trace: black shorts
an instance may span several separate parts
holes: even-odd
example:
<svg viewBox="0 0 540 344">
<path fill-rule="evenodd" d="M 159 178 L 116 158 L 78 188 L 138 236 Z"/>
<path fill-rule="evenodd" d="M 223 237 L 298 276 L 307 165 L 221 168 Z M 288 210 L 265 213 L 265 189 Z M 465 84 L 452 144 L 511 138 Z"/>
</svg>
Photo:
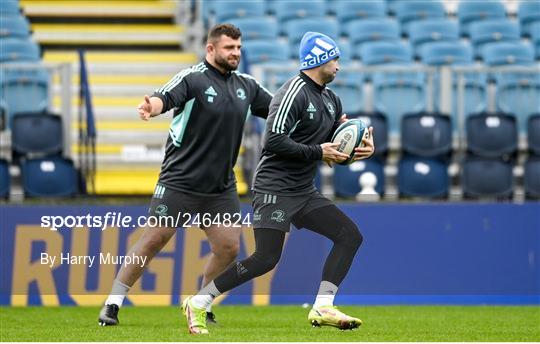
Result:
<svg viewBox="0 0 540 344">
<path fill-rule="evenodd" d="M 195 195 L 174 190 L 158 183 L 151 201 L 148 213 L 149 216 L 162 217 L 166 216 L 180 220 L 174 223 L 180 228 L 186 221 L 199 219 L 199 223 L 204 218 L 218 219 L 221 223 L 226 213 L 231 218 L 241 217 L 240 203 L 236 189 L 230 190 L 218 195 Z"/>
<path fill-rule="evenodd" d="M 304 215 L 316 209 L 334 204 L 330 200 L 325 197 L 318 191 L 313 191 L 312 193 L 295 196 L 286 196 L 264 193 L 254 192 L 252 204 L 253 204 L 253 228 L 264 228 L 275 229 L 287 232 L 290 230 L 290 223 L 295 224 Z"/>
</svg>

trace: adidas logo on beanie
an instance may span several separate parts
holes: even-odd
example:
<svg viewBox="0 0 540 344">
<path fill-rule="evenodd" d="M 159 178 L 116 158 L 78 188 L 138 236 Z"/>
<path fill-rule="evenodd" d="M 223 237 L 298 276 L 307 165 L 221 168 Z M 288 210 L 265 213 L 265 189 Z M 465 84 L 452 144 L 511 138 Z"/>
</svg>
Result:
<svg viewBox="0 0 540 344">
<path fill-rule="evenodd" d="M 324 34 L 315 32 L 306 32 L 301 41 L 299 50 L 300 62 L 300 71 L 317 67 L 335 58 L 340 56 L 340 51 L 334 40 Z"/>
</svg>

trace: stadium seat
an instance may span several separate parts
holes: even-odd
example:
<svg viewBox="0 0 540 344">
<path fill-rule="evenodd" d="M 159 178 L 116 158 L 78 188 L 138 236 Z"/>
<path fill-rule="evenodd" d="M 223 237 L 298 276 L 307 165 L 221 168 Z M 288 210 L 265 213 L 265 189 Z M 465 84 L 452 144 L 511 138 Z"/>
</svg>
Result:
<svg viewBox="0 0 540 344">
<path fill-rule="evenodd" d="M 534 52 L 532 46 L 529 44 L 521 42 L 500 42 L 487 44 L 481 52 L 482 54 L 482 58 L 486 64 L 491 66 L 506 65 L 526 65 L 534 62 Z"/>
<path fill-rule="evenodd" d="M 258 0 L 245 1 L 233 0 L 227 1 L 214 1 L 212 8 L 214 12 L 216 22 L 219 23 L 226 22 L 235 18 L 242 18 L 261 17 L 265 15 L 265 5 L 264 1 Z"/>
<path fill-rule="evenodd" d="M 304 18 L 302 19 L 293 19 L 285 23 L 285 32 L 288 38 L 288 41 L 290 46 L 291 58 L 297 59 L 299 55 L 299 46 L 302 38 L 307 31 L 314 31 L 322 33 L 334 39 L 337 39 L 339 32 L 338 24 L 334 19 L 320 18 Z"/>
<path fill-rule="evenodd" d="M 251 41 L 244 42 L 242 47 L 246 58 L 250 64 L 272 63 L 283 62 L 288 61 L 290 55 L 288 46 L 283 43 L 278 41 L 258 40 Z"/>
<path fill-rule="evenodd" d="M 283 23 L 290 20 L 294 19 L 311 18 L 320 18 L 324 17 L 325 9 L 325 2 L 321 0 L 301 1 L 286 1 L 283 0 L 275 2 L 275 14 L 278 22 Z"/>
<path fill-rule="evenodd" d="M 358 112 L 362 110 L 364 105 L 362 88 L 360 82 L 356 83 L 348 82 L 339 83 L 341 82 L 333 82 L 330 87 L 340 98 L 342 104 L 342 108 L 344 113 L 351 113 Z"/>
<path fill-rule="evenodd" d="M 13 62 L 35 62 L 40 60 L 40 50 L 37 44 L 29 39 L 11 38 L 2 38 L 2 48 L 0 51 L 0 63 Z"/>
<path fill-rule="evenodd" d="M 397 42 L 400 40 L 399 25 L 395 20 L 387 18 L 380 18 L 376 19 L 354 20 L 345 25 L 342 25 L 343 33 L 348 37 L 351 44 L 357 47 L 366 42 L 379 41 L 384 41 Z"/>
<path fill-rule="evenodd" d="M 540 111 L 540 73 L 537 72 L 538 68 L 534 61 L 534 52 L 531 45 L 523 42 L 518 43 L 504 42 L 487 44 L 482 51 L 485 63 L 491 66 L 527 66 L 531 68 L 531 72 L 508 71 L 494 73 L 493 77 L 497 83 L 496 104 L 499 111 L 510 113 L 514 113 L 518 118 L 520 131 L 524 132 L 526 129 L 526 120 L 530 114 L 535 113 Z"/>
<path fill-rule="evenodd" d="M 500 113 L 493 114 L 485 113 L 481 113 L 467 117 L 466 122 L 466 137 L 468 150 L 474 154 L 481 157 L 492 158 L 509 157 L 515 154 L 517 149 L 517 128 L 516 119 L 513 115 Z"/>
<path fill-rule="evenodd" d="M 9 195 L 10 186 L 10 182 L 9 165 L 7 161 L 3 159 L 0 159 L 0 198 L 7 198 Z"/>
<path fill-rule="evenodd" d="M 446 12 L 443 4 L 439 1 L 431 0 L 433 1 L 402 1 L 398 2 L 395 9 L 397 17 L 401 23 L 402 33 L 406 35 L 409 33 L 409 27 L 412 22 L 429 19 L 444 18 L 446 17 Z"/>
<path fill-rule="evenodd" d="M 531 153 L 535 155 L 540 156 L 540 113 L 529 116 L 527 127 L 527 134 L 528 148 Z"/>
<path fill-rule="evenodd" d="M 387 42 L 382 41 L 378 42 L 368 42 L 356 48 L 359 52 L 357 55 L 361 57 L 363 64 L 368 65 L 391 64 L 408 63 L 412 62 L 412 52 L 411 48 L 408 44 L 401 42 Z"/>
<path fill-rule="evenodd" d="M 45 155 L 49 155 L 61 153 L 63 149 L 63 135 L 62 120 L 60 116 L 48 113 L 18 113 L 12 119 L 12 148 L 14 155 L 20 156 L 23 155 L 32 155 L 36 154 Z"/>
<path fill-rule="evenodd" d="M 7 121 L 9 126 L 10 119 L 14 114 L 22 112 L 41 112 L 47 110 L 49 103 L 49 76 L 46 70 L 41 69 L 33 70 L 6 70 L 0 71 L 1 88 L 0 89 L 0 98 L 4 103 L 7 113 Z"/>
<path fill-rule="evenodd" d="M 460 22 L 461 34 L 467 36 L 469 35 L 469 25 L 473 22 L 490 19 L 502 19 L 506 17 L 506 10 L 504 4 L 499 1 L 475 1 L 469 0 L 467 1 L 460 1 L 459 4 L 457 14 Z"/>
<path fill-rule="evenodd" d="M 376 159 L 369 159 L 365 160 L 357 161 L 349 165 L 334 165 L 334 188 L 336 196 L 341 197 L 355 197 L 361 190 L 359 179 L 361 175 L 367 172 L 371 172 L 375 175 L 377 182 L 375 186 L 375 190 L 379 195 L 383 195 L 385 191 L 385 187 L 384 166 Z"/>
<path fill-rule="evenodd" d="M 353 59 L 354 55 L 350 42 L 347 40 L 341 40 L 337 42 L 337 43 L 340 50 L 340 57 L 339 59 L 340 65 L 344 66 L 350 63 Z"/>
<path fill-rule="evenodd" d="M 540 61 L 540 21 L 531 24 L 530 28 L 531 36 L 531 42 L 535 47 L 535 58 Z"/>
<path fill-rule="evenodd" d="M 520 42 L 520 32 L 518 24 L 509 20 L 496 19 L 494 20 L 488 20 L 475 22 L 470 25 L 470 37 L 471 41 L 474 45 L 477 52 L 477 56 L 481 56 L 481 51 L 483 46 L 488 43 L 499 42 Z"/>
<path fill-rule="evenodd" d="M 449 155 L 452 149 L 452 123 L 449 116 L 436 113 L 418 113 L 416 114 L 408 114 L 403 116 L 401 124 L 401 146 L 405 153 L 423 157 L 445 157 Z"/>
<path fill-rule="evenodd" d="M 525 162 L 524 171 L 524 186 L 526 197 L 530 199 L 540 199 L 540 157 L 536 156 L 532 156 Z"/>
<path fill-rule="evenodd" d="M 473 66 L 473 51 L 470 45 L 464 42 L 431 42 L 424 44 L 421 48 L 420 53 L 421 61 L 427 65 L 438 66 L 446 65 Z M 465 115 L 481 112 L 485 110 L 487 105 L 487 78 L 485 74 L 479 73 L 468 72 L 464 74 L 464 95 L 463 110 Z M 454 73 L 452 81 L 453 85 L 452 110 L 452 117 L 457 124 L 459 108 L 461 104 L 458 91 L 458 86 L 461 81 L 461 73 Z M 440 74 L 435 72 L 433 81 L 434 89 L 433 97 L 436 109 L 440 109 Z"/>
<path fill-rule="evenodd" d="M 251 40 L 263 40 L 267 39 L 272 40 L 278 38 L 278 29 L 276 21 L 267 17 L 252 17 L 248 18 L 238 18 L 230 20 L 230 22 L 241 30 L 242 34 L 242 38 L 243 42 Z"/>
<path fill-rule="evenodd" d="M 28 38 L 30 34 L 30 29 L 29 24 L 26 18 L 20 15 L 16 15 L 12 16 L 2 16 L 0 22 L 0 39 L 12 37 L 21 38 Z"/>
<path fill-rule="evenodd" d="M 397 182 L 400 196 L 405 197 L 417 197 L 444 198 L 447 196 L 449 188 L 449 178 L 447 165 L 442 161 L 435 159 L 410 156 L 404 156 L 400 161 L 398 165 L 398 171 Z"/>
<path fill-rule="evenodd" d="M 412 22 L 409 29 L 409 39 L 414 48 L 417 55 L 418 55 L 423 44 L 431 42 L 447 41 L 452 42 L 459 42 L 459 29 L 458 24 L 455 20 L 445 19 L 429 19 L 425 20 Z"/>
<path fill-rule="evenodd" d="M 489 159 L 474 157 L 470 157 L 465 160 L 463 167 L 462 184 L 464 196 L 467 198 L 477 198 L 486 197 L 503 198 L 507 199 L 512 197 L 514 183 L 513 178 L 513 164 L 496 159 Z"/>
<path fill-rule="evenodd" d="M 534 22 L 540 22 L 540 3 L 537 1 L 520 1 L 518 12 L 518 16 L 521 26 L 521 32 L 525 35 L 532 36 L 533 30 L 532 26 Z"/>
<path fill-rule="evenodd" d="M 21 13 L 18 0 L 4 0 L 0 1 L 0 12 L 2 16 L 2 21 L 5 17 L 9 16 L 20 15 Z"/>
<path fill-rule="evenodd" d="M 33 197 L 60 196 L 74 196 L 77 192 L 77 173 L 72 161 L 61 157 L 47 157 L 49 158 L 29 159 L 23 161 L 21 170 L 22 174 L 23 188 L 26 196 Z"/>
<path fill-rule="evenodd" d="M 367 1 L 338 0 L 331 3 L 335 10 L 336 17 L 340 24 L 343 25 L 352 20 L 362 20 L 386 17 L 386 2 L 381 0 Z"/>
<path fill-rule="evenodd" d="M 473 63 L 473 50 L 469 44 L 460 42 L 431 42 L 423 45 L 419 52 L 420 52 L 420 58 L 423 63 L 434 66 L 438 66 L 452 64 L 464 65 Z"/>
<path fill-rule="evenodd" d="M 374 143 L 376 148 L 374 153 L 374 157 L 384 160 L 388 152 L 388 120 L 384 114 L 377 112 L 360 112 L 356 113 L 347 113 L 349 119 L 357 118 L 363 121 L 368 127 L 371 126 L 373 127 L 374 137 Z"/>
</svg>

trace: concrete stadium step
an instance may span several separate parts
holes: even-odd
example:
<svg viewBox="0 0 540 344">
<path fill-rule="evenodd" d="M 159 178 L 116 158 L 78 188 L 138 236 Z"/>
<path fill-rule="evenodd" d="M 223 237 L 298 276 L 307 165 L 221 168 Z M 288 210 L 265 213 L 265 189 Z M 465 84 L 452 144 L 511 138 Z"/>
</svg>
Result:
<svg viewBox="0 0 540 344">
<path fill-rule="evenodd" d="M 91 1 L 69 0 L 20 0 L 20 3 L 26 15 L 31 18 L 49 17 L 64 18 L 71 18 L 75 17 L 86 18 L 93 17 L 102 18 L 106 17 L 121 18 L 174 18 L 177 8 L 178 3 L 175 1 L 147 0 L 135 1 L 115 1 L 97 0 Z"/>
<path fill-rule="evenodd" d="M 184 35 L 184 28 L 173 24 L 77 24 L 67 24 L 63 23 L 55 24 L 32 24 L 33 38 L 42 45 L 70 45 L 81 46 L 92 44 L 119 46 L 129 45 L 148 46 L 160 46 L 169 45 L 173 47 L 180 46 Z"/>
</svg>

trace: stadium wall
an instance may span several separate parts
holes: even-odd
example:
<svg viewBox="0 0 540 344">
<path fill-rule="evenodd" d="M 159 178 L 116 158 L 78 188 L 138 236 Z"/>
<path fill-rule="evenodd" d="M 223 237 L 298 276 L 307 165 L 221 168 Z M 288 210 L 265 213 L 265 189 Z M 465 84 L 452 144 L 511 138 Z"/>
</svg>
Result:
<svg viewBox="0 0 540 344">
<path fill-rule="evenodd" d="M 336 301 L 342 304 L 540 304 L 540 203 L 510 204 L 452 204 L 444 203 L 412 204 L 341 204 L 340 208 L 358 224 L 364 236 L 364 242 L 346 279 L 343 283 Z M 116 224 L 111 228 L 59 228 L 55 231 L 41 227 L 42 216 L 104 216 L 108 213 L 135 218 L 146 214 L 147 208 L 142 206 L 103 207 L 98 206 L 9 206 L 0 208 L 0 249 L 1 287 L 0 305 L 100 305 L 109 291 L 118 266 L 107 262 L 99 263 L 55 264 L 52 268 L 41 259 L 44 252 L 51 257 L 69 253 L 73 256 L 97 256 L 101 253 L 122 256 L 141 234 L 140 230 Z M 238 288 L 218 301 L 225 303 L 257 304 L 310 303 L 317 290 L 324 259 L 332 244 L 308 230 L 293 230 L 287 241 L 283 256 L 276 270 Z M 128 303 L 138 305 L 161 305 L 178 304 L 181 296 L 193 293 L 200 283 L 202 269 L 210 249 L 201 229 L 178 230 L 176 236 L 154 260 L 141 280 L 131 290 Z M 245 229 L 242 238 L 241 257 L 254 250 L 253 231 Z M 252 209 L 244 204 L 244 215 Z"/>
</svg>

